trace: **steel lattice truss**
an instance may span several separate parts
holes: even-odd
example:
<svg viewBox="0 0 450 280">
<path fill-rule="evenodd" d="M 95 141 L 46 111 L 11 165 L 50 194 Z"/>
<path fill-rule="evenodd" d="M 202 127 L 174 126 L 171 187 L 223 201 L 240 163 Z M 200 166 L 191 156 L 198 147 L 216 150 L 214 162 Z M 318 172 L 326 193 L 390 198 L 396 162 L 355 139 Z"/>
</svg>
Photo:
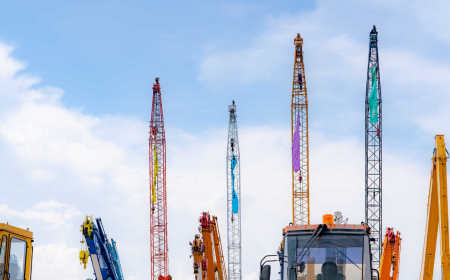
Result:
<svg viewBox="0 0 450 280">
<path fill-rule="evenodd" d="M 166 188 L 166 144 L 162 105 L 159 78 L 156 78 L 156 82 L 153 86 L 153 98 L 152 111 L 150 125 L 149 150 L 150 195 L 151 214 L 150 217 L 150 235 L 151 257 L 151 280 L 158 280 L 160 275 L 164 277 L 168 276 L 168 257 L 167 234 L 167 211 Z M 155 188 L 156 202 L 153 202 L 153 185 L 155 181 Z M 156 175 L 155 170 L 156 164 L 158 168 Z M 156 149 L 156 158 L 155 157 L 155 147 Z"/>
<path fill-rule="evenodd" d="M 370 34 L 370 39 L 367 78 L 365 108 L 365 128 L 366 132 L 365 141 L 366 148 L 365 159 L 366 159 L 365 166 L 366 173 L 365 186 L 366 199 L 365 204 L 365 219 L 366 223 L 371 229 L 371 236 L 376 239 L 372 244 L 372 264 L 374 269 L 378 269 L 380 265 L 382 236 L 382 103 L 379 64 L 378 57 L 377 33 L 375 25 Z M 376 75 L 377 89 L 378 122 L 374 123 L 370 123 L 369 103 L 369 98 L 372 87 L 372 75 L 370 69 L 376 62 Z"/>
<path fill-rule="evenodd" d="M 230 118 L 229 123 L 228 141 L 227 150 L 227 221 L 228 253 L 228 272 L 229 280 L 242 280 L 241 263 L 241 202 L 240 179 L 240 158 L 238 136 L 236 117 L 236 107 L 233 100 L 233 105 L 229 105 Z M 238 200 L 238 213 L 232 213 L 232 191 L 233 187 L 232 183 L 231 164 L 233 156 L 234 155 L 237 163 L 234 169 L 235 180 L 234 181 L 234 187 Z"/>
<path fill-rule="evenodd" d="M 305 78 L 305 73 L 302 48 L 303 44 L 303 40 L 298 32 L 296 39 L 294 39 L 295 49 L 295 57 L 293 77 L 291 112 L 292 136 L 292 141 L 294 140 L 294 136 L 298 115 L 300 119 L 299 140 L 300 138 L 300 171 L 296 172 L 292 168 L 292 174 L 293 208 L 293 221 L 294 225 L 299 224 L 310 224 L 309 201 L 309 151 L 308 128 L 308 107 L 307 92 Z"/>
</svg>

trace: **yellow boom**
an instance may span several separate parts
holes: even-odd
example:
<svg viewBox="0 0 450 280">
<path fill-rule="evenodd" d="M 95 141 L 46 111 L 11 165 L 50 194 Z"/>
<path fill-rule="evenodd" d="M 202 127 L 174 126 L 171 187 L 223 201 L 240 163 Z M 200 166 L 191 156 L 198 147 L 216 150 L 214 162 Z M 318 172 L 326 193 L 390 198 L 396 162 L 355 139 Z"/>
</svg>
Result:
<svg viewBox="0 0 450 280">
<path fill-rule="evenodd" d="M 429 194 L 427 216 L 427 224 L 426 226 L 420 280 L 433 280 L 433 273 L 438 229 L 440 229 L 440 245 L 441 263 L 443 280 L 450 280 L 450 267 L 449 244 L 449 235 L 448 228 L 449 224 L 448 213 L 447 184 L 447 169 L 446 167 L 447 155 L 445 146 L 444 135 L 437 135 L 435 138 L 435 150 L 432 159 L 432 167 Z"/>
</svg>

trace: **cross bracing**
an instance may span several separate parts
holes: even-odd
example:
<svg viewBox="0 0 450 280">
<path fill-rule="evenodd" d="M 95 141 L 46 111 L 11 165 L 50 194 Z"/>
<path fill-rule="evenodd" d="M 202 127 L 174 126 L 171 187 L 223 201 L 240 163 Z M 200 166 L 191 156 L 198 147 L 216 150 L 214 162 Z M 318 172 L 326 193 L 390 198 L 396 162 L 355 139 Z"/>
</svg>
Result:
<svg viewBox="0 0 450 280">
<path fill-rule="evenodd" d="M 227 148 L 227 227 L 228 249 L 228 280 L 242 280 L 241 247 L 241 196 L 240 173 L 240 154 L 238 136 L 236 117 L 236 106 L 233 100 L 233 104 L 228 106 L 230 115 Z M 233 187 L 237 200 L 237 208 L 236 210 L 236 204 L 233 212 L 233 204 L 236 200 L 233 202 Z M 233 165 L 233 159 L 234 158 L 235 162 Z"/>
<path fill-rule="evenodd" d="M 365 167 L 366 172 L 365 187 L 366 198 L 365 205 L 365 222 L 371 229 L 371 236 L 374 240 L 371 247 L 372 251 L 372 265 L 374 269 L 378 269 L 380 264 L 382 236 L 382 103 L 379 65 L 378 54 L 378 41 L 376 28 L 375 25 L 373 29 L 370 33 L 369 54 L 367 76 L 365 104 L 365 141 L 366 151 L 365 156 L 366 160 Z M 369 98 L 373 88 L 376 95 L 376 103 L 374 108 L 370 108 Z M 376 121 L 372 120 L 370 109 L 376 114 Z M 374 66 L 377 71 L 370 71 Z M 375 77 L 371 76 L 375 73 Z"/>
<path fill-rule="evenodd" d="M 149 162 L 150 184 L 150 204 L 151 208 L 150 223 L 151 277 L 152 280 L 158 280 L 160 276 L 166 277 L 169 273 L 168 268 L 168 255 L 167 232 L 167 209 L 166 186 L 166 141 L 165 134 L 163 113 L 159 78 L 156 78 L 156 82 L 153 86 L 153 92 L 152 109 L 150 125 L 149 144 Z"/>
<path fill-rule="evenodd" d="M 292 143 L 294 144 L 295 134 L 298 133 L 299 151 L 300 170 L 296 171 L 292 167 L 292 191 L 293 221 L 294 224 L 310 224 L 309 201 L 309 147 L 308 124 L 308 104 L 306 83 L 305 76 L 305 71 L 303 59 L 303 40 L 299 33 L 294 40 L 295 50 L 295 55 L 293 77 L 291 112 Z M 299 130 L 295 129 L 299 121 Z M 297 155 L 292 154 L 293 158 Z"/>
</svg>

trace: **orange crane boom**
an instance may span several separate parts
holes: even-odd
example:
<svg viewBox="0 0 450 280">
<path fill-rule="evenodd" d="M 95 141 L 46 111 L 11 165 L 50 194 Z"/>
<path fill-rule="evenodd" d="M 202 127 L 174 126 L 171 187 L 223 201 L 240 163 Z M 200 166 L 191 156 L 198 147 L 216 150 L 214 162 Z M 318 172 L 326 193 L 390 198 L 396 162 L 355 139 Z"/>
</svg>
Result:
<svg viewBox="0 0 450 280">
<path fill-rule="evenodd" d="M 397 239 L 396 244 L 394 248 L 394 252 L 392 257 L 393 269 L 393 276 L 392 280 L 396 280 L 399 279 L 399 275 L 400 259 L 401 247 L 401 243 L 400 232 L 397 232 L 397 236 L 396 237 Z"/>
<path fill-rule="evenodd" d="M 392 228 L 388 228 L 386 232 L 384 240 L 382 246 L 382 251 L 380 264 L 380 268 L 379 272 L 380 280 L 399 280 L 399 272 L 400 256 L 401 244 L 400 231 L 395 234 Z M 392 276 L 390 275 L 392 270 Z"/>
<path fill-rule="evenodd" d="M 222 248 L 221 243 L 220 235 L 218 226 L 217 217 L 213 215 L 212 222 L 212 231 L 214 244 L 216 261 L 219 280 L 227 280 L 227 276 L 226 271 L 225 262 Z"/>
<path fill-rule="evenodd" d="M 295 51 L 292 92 L 291 111 L 292 139 L 292 185 L 293 225 L 305 224 L 310 225 L 309 198 L 309 152 L 308 119 L 308 104 L 303 55 L 303 39 L 298 32 L 296 39 L 294 39 Z"/>
<path fill-rule="evenodd" d="M 194 262 L 193 267 L 196 280 L 199 280 L 199 275 L 201 280 L 227 280 L 227 276 L 223 252 L 221 242 L 217 219 L 217 216 L 212 216 L 207 212 L 203 212 L 200 218 L 200 225 L 199 230 L 202 236 L 200 240 L 200 235 L 195 235 L 194 241 L 190 243 L 192 255 L 194 258 Z"/>
</svg>

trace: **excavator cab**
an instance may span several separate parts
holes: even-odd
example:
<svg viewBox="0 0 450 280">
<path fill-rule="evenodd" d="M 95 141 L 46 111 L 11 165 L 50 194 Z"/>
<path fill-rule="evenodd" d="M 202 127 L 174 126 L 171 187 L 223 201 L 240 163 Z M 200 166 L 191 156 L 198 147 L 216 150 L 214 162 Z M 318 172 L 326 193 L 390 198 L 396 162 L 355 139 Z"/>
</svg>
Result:
<svg viewBox="0 0 450 280">
<path fill-rule="evenodd" d="M 365 226 L 357 225 L 328 225 L 324 224 L 315 226 L 290 226 L 285 229 L 283 275 L 283 279 L 289 280 L 372 280 L 369 234 Z"/>
<path fill-rule="evenodd" d="M 356 225 L 325 223 L 324 224 L 314 225 L 298 225 L 286 227 L 283 231 L 284 234 L 280 249 L 277 256 L 279 260 L 268 260 L 261 263 L 261 280 L 270 280 L 270 269 L 266 262 L 275 261 L 279 262 L 281 267 L 280 274 L 282 280 L 373 280 L 371 261 L 370 238 L 369 228 L 364 225 Z"/>
<path fill-rule="evenodd" d="M 33 237 L 33 233 L 27 229 L 26 230 L 12 226 L 8 224 L 0 223 L 0 234 L 1 238 L 0 249 L 0 280 L 31 280 L 32 260 L 33 246 L 32 248 Z"/>
</svg>

